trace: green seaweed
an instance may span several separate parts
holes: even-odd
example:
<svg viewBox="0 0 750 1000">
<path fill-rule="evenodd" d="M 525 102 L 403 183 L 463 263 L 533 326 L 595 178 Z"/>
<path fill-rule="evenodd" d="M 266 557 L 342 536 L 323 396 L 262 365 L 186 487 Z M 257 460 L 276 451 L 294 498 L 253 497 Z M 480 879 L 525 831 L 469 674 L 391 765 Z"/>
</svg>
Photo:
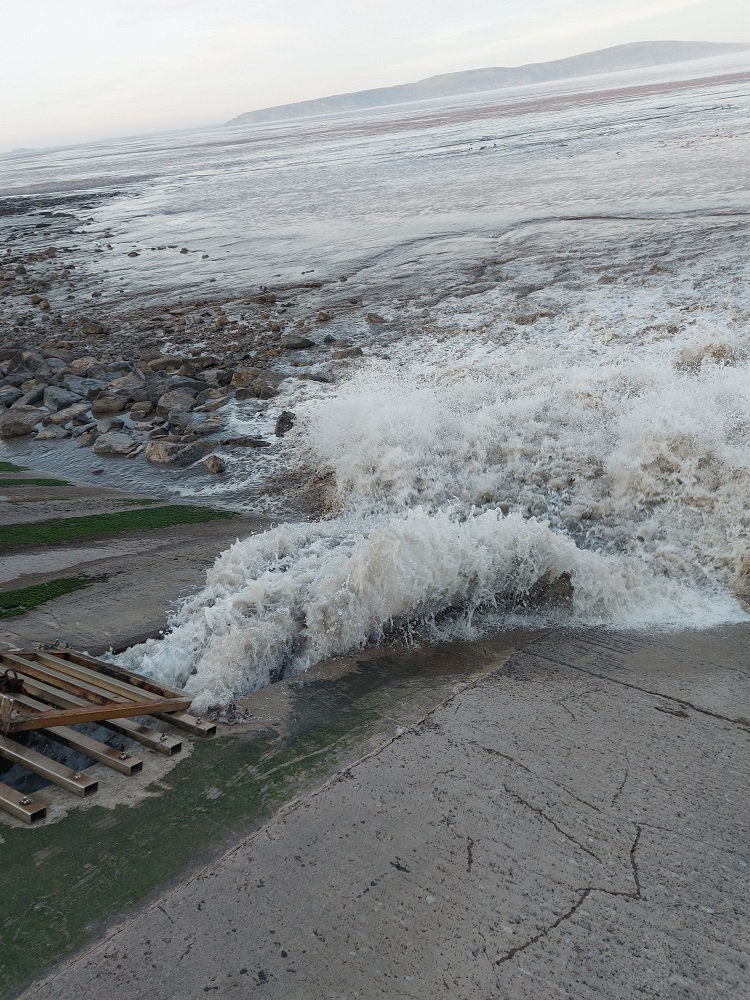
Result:
<svg viewBox="0 0 750 1000">
<path fill-rule="evenodd" d="M 0 461 L 0 472 L 6 473 L 26 471 L 26 467 L 16 465 L 10 462 Z"/>
<path fill-rule="evenodd" d="M 72 484 L 65 480 L 52 478 L 43 478 L 38 478 L 0 479 L 0 489 L 12 487 L 34 487 L 38 486 L 45 487 L 52 487 L 69 486 Z"/>
<path fill-rule="evenodd" d="M 36 585 L 7 591 L 0 592 L 0 619 L 20 616 L 47 602 L 69 593 L 86 588 L 97 582 L 108 580 L 108 575 L 104 574 L 94 577 L 83 575 L 66 578 L 59 578 Z"/>
<path fill-rule="evenodd" d="M 238 516 L 233 512 L 216 510 L 211 508 L 187 505 L 170 505 L 162 507 L 121 511 L 70 518 L 45 520 L 40 522 L 6 525 L 0 526 L 0 545 L 9 546 L 36 545 L 59 545 L 82 539 L 125 532 L 157 530 L 179 525 L 203 523 L 217 519 L 229 519 Z"/>
</svg>

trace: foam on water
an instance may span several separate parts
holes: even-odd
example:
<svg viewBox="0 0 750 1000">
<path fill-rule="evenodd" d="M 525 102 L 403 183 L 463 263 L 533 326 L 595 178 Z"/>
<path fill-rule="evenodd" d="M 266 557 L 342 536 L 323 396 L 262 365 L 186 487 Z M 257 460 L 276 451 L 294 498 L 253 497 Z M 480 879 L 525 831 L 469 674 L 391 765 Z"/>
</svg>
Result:
<svg viewBox="0 0 750 1000">
<path fill-rule="evenodd" d="M 235 543 L 208 573 L 204 589 L 179 608 L 168 637 L 128 650 L 121 661 L 193 691 L 198 709 L 258 688 L 273 679 L 394 633 L 432 638 L 476 635 L 477 629 L 522 620 L 638 627 L 704 626 L 745 617 L 737 597 L 748 589 L 750 516 L 746 503 L 750 481 L 750 363 L 742 334 L 716 336 L 694 335 L 629 351 L 574 340 L 550 350 L 527 337 L 512 345 L 478 344 L 473 336 L 411 341 L 396 358 L 372 363 L 343 384 L 336 395 L 302 403 L 286 448 L 301 477 L 327 472 L 330 519 L 310 524 L 286 525 Z"/>
</svg>

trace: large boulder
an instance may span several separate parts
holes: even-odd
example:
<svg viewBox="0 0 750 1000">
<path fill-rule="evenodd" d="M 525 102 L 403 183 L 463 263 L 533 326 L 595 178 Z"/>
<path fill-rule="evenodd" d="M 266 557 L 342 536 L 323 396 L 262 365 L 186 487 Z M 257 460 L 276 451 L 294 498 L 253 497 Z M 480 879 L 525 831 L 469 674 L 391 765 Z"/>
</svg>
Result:
<svg viewBox="0 0 750 1000">
<path fill-rule="evenodd" d="M 0 390 L 0 405 L 5 406 L 10 406 L 22 397 L 23 393 L 20 389 L 12 386 L 5 385 Z"/>
<path fill-rule="evenodd" d="M 80 400 L 80 396 L 63 387 L 51 385 L 44 389 L 43 396 L 44 406 L 52 412 L 67 408 Z"/>
<path fill-rule="evenodd" d="M 275 433 L 277 437 L 282 437 L 293 427 L 296 417 L 295 413 L 291 411 L 283 410 L 277 419 L 275 427 Z"/>
<path fill-rule="evenodd" d="M 184 388 L 170 390 L 158 398 L 157 407 L 157 413 L 161 416 L 166 416 L 173 410 L 187 412 L 191 411 L 196 407 L 195 391 Z"/>
<path fill-rule="evenodd" d="M 70 391 L 87 400 L 91 400 L 95 399 L 97 395 L 105 389 L 105 383 L 98 379 L 86 378 L 76 375 L 69 374 L 62 377 L 62 386 Z"/>
<path fill-rule="evenodd" d="M 311 348 L 315 346 L 314 342 L 307 338 L 301 336 L 291 335 L 281 339 L 280 344 L 281 348 L 288 350 L 299 350 Z"/>
<path fill-rule="evenodd" d="M 5 438 L 30 435 L 36 424 L 42 420 L 44 413 L 36 407 L 28 406 L 15 406 L 0 415 L 0 436 Z"/>
<path fill-rule="evenodd" d="M 66 408 L 59 410 L 49 418 L 49 423 L 56 425 L 63 425 L 70 421 L 77 421 L 86 420 L 85 414 L 87 414 L 90 406 L 84 402 L 77 402 Z"/>
<path fill-rule="evenodd" d="M 204 442 L 196 442 L 186 445 L 181 442 L 172 442 L 160 440 L 155 440 L 150 442 L 146 448 L 145 457 L 150 462 L 158 464 L 167 464 L 182 467 L 191 465 L 201 460 L 212 448 L 211 444 Z"/>
<path fill-rule="evenodd" d="M 123 412 L 127 407 L 129 400 L 126 396 L 106 392 L 100 394 L 94 401 L 91 408 L 93 416 L 105 416 Z"/>
<path fill-rule="evenodd" d="M 61 426 L 55 425 L 50 425 L 37 432 L 35 440 L 55 440 L 70 437 L 70 431 Z"/>
<path fill-rule="evenodd" d="M 127 455 L 138 446 L 138 442 L 130 435 L 122 431 L 117 430 L 113 430 L 99 436 L 94 443 L 93 450 L 97 455 Z"/>
</svg>

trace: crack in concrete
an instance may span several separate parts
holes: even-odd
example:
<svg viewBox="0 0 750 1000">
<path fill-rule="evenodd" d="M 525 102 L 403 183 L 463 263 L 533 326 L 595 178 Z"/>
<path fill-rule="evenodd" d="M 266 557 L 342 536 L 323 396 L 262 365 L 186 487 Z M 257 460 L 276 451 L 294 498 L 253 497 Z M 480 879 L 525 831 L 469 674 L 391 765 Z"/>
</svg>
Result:
<svg viewBox="0 0 750 1000">
<path fill-rule="evenodd" d="M 629 776 L 629 762 L 626 757 L 626 762 L 625 773 L 623 778 L 620 784 L 611 801 L 611 805 L 613 806 L 622 793 Z"/>
<path fill-rule="evenodd" d="M 518 954 L 526 950 L 548 935 L 563 923 L 572 917 L 590 895 L 592 890 L 587 888 L 583 890 L 577 901 L 563 914 L 550 925 L 522 944 L 513 948 L 494 962 L 494 966 L 498 966 L 513 959 Z"/>
<path fill-rule="evenodd" d="M 473 862 L 473 852 L 474 842 L 471 837 L 467 837 L 467 873 L 470 874 L 472 870 Z"/>
<path fill-rule="evenodd" d="M 629 859 L 636 889 L 632 892 L 623 892 L 590 886 L 577 890 L 580 894 L 576 902 L 562 915 L 550 925 L 520 945 L 513 948 L 494 962 L 494 966 L 498 966 L 513 959 L 517 955 L 531 947 L 573 916 L 585 901 L 595 892 L 636 901 L 642 901 L 643 897 L 641 881 L 636 857 L 642 833 L 643 827 L 638 824 L 635 838 L 629 850 Z M 533 807 L 534 812 L 540 812 Z"/>
<path fill-rule="evenodd" d="M 592 803 L 579 797 L 566 786 L 547 775 L 540 775 L 520 762 L 516 760 L 511 756 L 493 748 L 486 747 L 475 741 L 470 741 L 469 744 L 477 747 L 483 751 L 491 755 L 497 756 L 508 761 L 538 780 L 547 781 L 563 791 L 576 801 L 597 812 L 601 812 L 600 808 Z"/>
<path fill-rule="evenodd" d="M 733 718 L 699 706 L 685 699 L 665 694 L 661 692 L 648 689 L 626 681 L 616 679 L 601 673 L 554 658 L 535 651 L 521 648 L 517 651 L 518 655 L 534 656 L 552 663 L 558 666 L 565 667 L 598 679 L 672 702 L 682 709 L 689 708 L 700 714 L 735 725 L 750 734 L 750 722 L 743 717 Z"/>
<path fill-rule="evenodd" d="M 604 864 L 596 853 L 581 843 L 558 825 L 552 818 L 545 813 L 543 809 L 534 806 L 503 783 L 502 788 L 514 799 L 531 810 L 542 819 L 552 825 L 555 830 L 580 849 L 593 858 L 600 864 Z"/>
</svg>

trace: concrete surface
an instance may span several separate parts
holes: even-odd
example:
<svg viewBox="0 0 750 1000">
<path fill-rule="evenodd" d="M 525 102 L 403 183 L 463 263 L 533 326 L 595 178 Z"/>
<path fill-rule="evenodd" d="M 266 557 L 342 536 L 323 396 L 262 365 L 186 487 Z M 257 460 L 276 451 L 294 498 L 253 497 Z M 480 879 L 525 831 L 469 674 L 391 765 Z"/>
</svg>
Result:
<svg viewBox="0 0 750 1000">
<path fill-rule="evenodd" d="M 427 717 L 291 805 L 229 853 L 105 935 L 100 942 L 22 995 L 47 1000 L 228 997 L 250 996 L 310 1000 L 388 997 L 514 1000 L 653 997 L 706 999 L 750 997 L 749 809 L 750 713 L 747 627 L 666 636 L 548 633 L 510 656 L 503 667 L 450 698 Z"/>
</svg>

